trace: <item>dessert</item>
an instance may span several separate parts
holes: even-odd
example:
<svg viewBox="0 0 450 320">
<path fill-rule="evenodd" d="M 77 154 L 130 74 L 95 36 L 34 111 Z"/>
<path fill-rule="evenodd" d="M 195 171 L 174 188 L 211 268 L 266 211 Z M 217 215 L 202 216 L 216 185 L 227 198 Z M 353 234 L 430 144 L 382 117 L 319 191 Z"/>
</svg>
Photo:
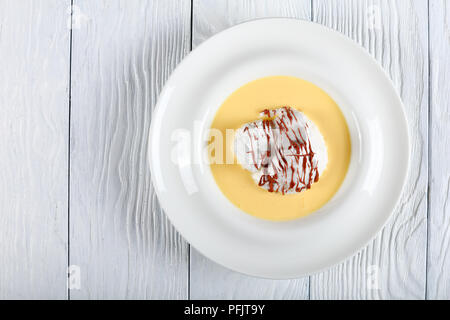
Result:
<svg viewBox="0 0 450 320">
<path fill-rule="evenodd" d="M 347 173 L 351 156 L 351 140 L 346 120 L 336 102 L 322 89 L 310 82 L 292 76 L 272 76 L 255 80 L 244 85 L 232 93 L 217 110 L 211 125 L 210 153 L 210 166 L 213 179 L 224 196 L 236 207 L 244 212 L 259 218 L 275 221 L 284 221 L 304 217 L 318 210 L 331 200 L 342 184 Z M 302 148 L 293 145 L 284 133 L 271 130 L 281 128 L 284 124 L 278 121 L 287 117 L 289 123 L 286 123 L 288 136 Z M 306 130 L 310 142 L 305 142 L 298 136 L 293 140 L 293 132 L 299 128 L 303 136 Z M 277 152 L 281 152 L 288 163 L 284 164 L 283 157 L 277 157 Z M 270 140 L 267 144 L 267 136 L 264 130 L 268 130 Z M 255 158 L 247 151 L 255 150 Z M 289 115 L 297 118 L 290 122 Z M 256 143 L 252 150 L 251 143 Z M 291 177 L 294 167 L 294 178 Z M 268 110 L 261 115 L 263 109 Z M 270 150 L 270 158 L 266 155 Z M 305 168 L 302 161 L 306 161 Z"/>
<path fill-rule="evenodd" d="M 312 184 L 318 181 L 320 176 L 326 167 L 328 160 L 325 142 L 315 124 L 299 111 L 287 106 L 271 110 L 267 109 L 260 113 L 261 119 L 247 123 L 237 130 L 235 138 L 235 153 L 238 161 L 244 168 L 252 173 L 252 177 L 256 184 L 270 192 L 277 192 L 283 194 L 298 193 L 311 188 Z"/>
</svg>

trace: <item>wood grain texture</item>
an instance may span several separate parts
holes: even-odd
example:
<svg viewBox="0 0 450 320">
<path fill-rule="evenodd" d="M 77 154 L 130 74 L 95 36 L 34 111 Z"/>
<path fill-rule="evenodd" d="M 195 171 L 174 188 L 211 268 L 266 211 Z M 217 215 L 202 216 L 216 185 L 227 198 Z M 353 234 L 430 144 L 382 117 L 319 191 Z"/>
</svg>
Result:
<svg viewBox="0 0 450 320">
<path fill-rule="evenodd" d="M 446 0 L 430 1 L 430 138 L 430 180 L 429 197 L 430 201 L 429 208 L 429 228 L 427 297 L 431 299 L 450 299 L 450 161 L 450 54 L 450 3 Z"/>
<path fill-rule="evenodd" d="M 67 216 L 68 202 L 67 191 L 68 133 L 69 29 L 65 26 L 69 15 L 66 11 L 71 1 L 51 0 L 31 1 L 0 1 L 0 223 L 0 299 L 65 299 L 67 295 L 66 283 L 67 275 Z"/>
<path fill-rule="evenodd" d="M 374 1 L 346 0 L 313 0 L 313 20 L 345 34 L 367 49 L 373 57 L 377 59 L 392 79 L 401 96 L 405 106 L 410 129 L 411 145 L 411 168 L 407 184 L 398 206 L 386 227 L 370 245 L 346 262 L 323 273 L 311 277 L 311 299 L 423 299 L 425 295 L 427 227 L 427 180 L 428 124 L 428 90 L 427 1 L 380 0 Z M 374 272 L 372 265 L 378 268 L 378 286 L 367 286 Z"/>
<path fill-rule="evenodd" d="M 148 134 L 153 107 L 164 82 L 177 64 L 190 49 L 190 1 L 167 0 L 99 1 L 82 0 L 73 2 L 81 17 L 78 29 L 73 29 L 71 153 L 70 252 L 70 263 L 81 267 L 81 290 L 71 290 L 71 298 L 76 299 L 175 299 L 188 298 L 188 247 L 167 220 L 160 207 L 151 184 L 147 153 Z"/>
<path fill-rule="evenodd" d="M 216 264 L 193 249 L 191 250 L 190 295 L 191 299 L 308 299 L 308 278 L 278 281 L 253 278 L 229 270 Z M 216 33 L 234 25 L 252 19 L 266 17 L 292 17 L 310 20 L 310 0 L 291 0 L 275 1 L 267 0 L 263 1 L 257 0 L 244 1 L 236 0 L 219 1 L 211 0 L 193 0 L 193 47 L 197 46 L 202 42 Z"/>
</svg>

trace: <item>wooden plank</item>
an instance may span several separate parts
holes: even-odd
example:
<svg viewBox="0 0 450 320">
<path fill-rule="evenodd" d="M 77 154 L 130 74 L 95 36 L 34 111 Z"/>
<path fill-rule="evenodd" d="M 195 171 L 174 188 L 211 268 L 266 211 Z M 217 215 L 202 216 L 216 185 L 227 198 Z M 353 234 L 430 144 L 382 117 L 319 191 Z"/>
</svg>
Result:
<svg viewBox="0 0 450 320">
<path fill-rule="evenodd" d="M 188 298 L 188 246 L 173 228 L 161 210 L 151 184 L 147 153 L 148 134 L 152 112 L 158 95 L 167 77 L 190 48 L 190 1 L 167 0 L 145 1 L 102 1 L 76 0 L 75 5 L 79 15 L 79 27 L 73 30 L 71 152 L 70 263 L 80 267 L 81 279 L 81 290 L 70 290 L 72 299 L 175 299 Z"/>
<path fill-rule="evenodd" d="M 450 202 L 450 117 L 450 3 L 446 0 L 430 1 L 430 94 L 430 158 L 429 221 L 429 238 L 427 292 L 427 297 L 431 299 L 450 299 Z"/>
<path fill-rule="evenodd" d="M 71 17 L 66 11 L 70 6 L 70 1 L 52 0 L 30 1 L 0 1 L 0 8 L 0 159 L 0 299 L 65 299 L 67 295 L 66 283 L 67 277 L 67 241 L 68 179 L 67 174 L 68 152 L 68 102 L 70 31 L 65 22 Z"/>
<path fill-rule="evenodd" d="M 404 102 L 409 123 L 412 149 L 410 174 L 407 185 L 400 202 L 384 231 L 367 247 L 356 256 L 342 264 L 328 271 L 311 277 L 311 299 L 391 299 L 402 298 L 423 299 L 425 295 L 427 225 L 427 205 L 428 95 L 427 1 L 380 0 L 372 1 L 346 0 L 313 0 L 313 20 L 346 34 L 367 49 L 380 63 L 392 79 Z"/>
<path fill-rule="evenodd" d="M 308 299 L 308 278 L 278 281 L 253 278 L 231 271 L 216 264 L 193 249 L 191 250 L 190 295 L 192 299 Z M 193 15 L 193 48 L 211 36 L 229 27 L 247 20 L 265 17 L 293 17 L 303 19 L 310 19 L 310 0 L 259 1 L 255 0 L 246 1 L 232 0 L 225 1 L 203 0 L 194 0 Z"/>
</svg>

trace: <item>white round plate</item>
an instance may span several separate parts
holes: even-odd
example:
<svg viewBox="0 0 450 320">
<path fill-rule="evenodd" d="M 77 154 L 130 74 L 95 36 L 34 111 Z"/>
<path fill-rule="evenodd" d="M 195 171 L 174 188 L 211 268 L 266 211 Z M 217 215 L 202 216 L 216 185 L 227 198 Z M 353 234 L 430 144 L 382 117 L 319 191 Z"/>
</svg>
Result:
<svg viewBox="0 0 450 320">
<path fill-rule="evenodd" d="M 388 220 L 400 196 L 409 168 L 409 144 L 408 129 L 402 104 L 389 79 L 374 59 L 355 43 L 338 33 L 315 23 L 291 19 L 275 18 L 255 20 L 235 26 L 212 37 L 190 53 L 172 74 L 160 96 L 153 116 L 150 133 L 149 154 L 152 179 L 158 198 L 169 219 L 186 240 L 204 255 L 224 266 L 246 274 L 268 278 L 295 278 L 313 273 L 338 263 L 355 253 L 370 241 Z M 272 222 L 256 218 L 243 212 L 226 199 L 215 183 L 208 164 L 200 160 L 204 153 L 205 137 L 217 109 L 232 92 L 252 80 L 273 75 L 295 76 L 309 81 L 324 89 L 339 105 L 349 125 L 352 143 L 352 155 L 349 170 L 342 186 L 332 200 L 316 212 L 304 218 L 285 222 Z"/>
</svg>

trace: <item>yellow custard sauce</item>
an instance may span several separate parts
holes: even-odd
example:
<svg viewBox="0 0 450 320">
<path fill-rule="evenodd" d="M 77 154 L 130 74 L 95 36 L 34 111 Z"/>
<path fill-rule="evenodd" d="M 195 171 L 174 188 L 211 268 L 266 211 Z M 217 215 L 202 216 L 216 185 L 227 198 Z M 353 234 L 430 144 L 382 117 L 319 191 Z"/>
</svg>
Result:
<svg viewBox="0 0 450 320">
<path fill-rule="evenodd" d="M 349 165 L 351 154 L 351 139 L 346 121 L 339 107 L 330 96 L 317 86 L 307 81 L 295 77 L 283 76 L 272 76 L 253 81 L 241 87 L 231 94 L 219 108 L 213 120 L 211 128 L 220 130 L 224 141 L 222 150 L 224 160 L 227 152 L 233 154 L 233 137 L 226 133 L 226 129 L 237 129 L 246 123 L 254 121 L 259 118 L 259 114 L 262 110 L 277 108 L 283 106 L 289 106 L 302 112 L 318 127 L 327 145 L 328 159 L 327 167 L 310 189 L 299 193 L 284 195 L 280 193 L 272 193 L 258 186 L 253 180 L 250 172 L 244 169 L 234 158 L 234 164 L 220 164 L 214 163 L 210 165 L 215 181 L 225 196 L 235 205 L 242 210 L 256 217 L 276 221 L 290 220 L 303 217 L 317 210 L 330 200 L 340 187 L 346 175 Z"/>
</svg>

